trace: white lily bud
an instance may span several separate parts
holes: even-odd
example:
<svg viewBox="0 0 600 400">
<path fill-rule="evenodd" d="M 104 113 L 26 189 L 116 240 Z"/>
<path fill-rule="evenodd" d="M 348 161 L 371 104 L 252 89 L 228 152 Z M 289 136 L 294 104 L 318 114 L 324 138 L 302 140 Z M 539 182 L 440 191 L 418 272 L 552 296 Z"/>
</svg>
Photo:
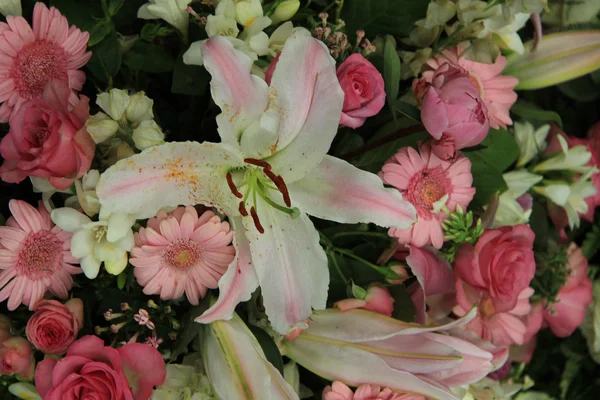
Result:
<svg viewBox="0 0 600 400">
<path fill-rule="evenodd" d="M 126 111 L 126 117 L 128 121 L 133 123 L 137 125 L 144 121 L 148 120 L 152 120 L 154 118 L 153 109 L 153 100 L 147 97 L 143 91 L 142 91 L 130 96 L 130 103 Z"/>
<path fill-rule="evenodd" d="M 164 134 L 161 129 L 158 125 L 154 120 L 146 120 L 141 123 L 133 132 L 132 137 L 136 147 L 141 150 L 157 145 L 164 144 Z"/>
<path fill-rule="evenodd" d="M 250 24 L 257 18 L 263 16 L 263 12 L 262 5 L 260 0 L 240 0 L 235 4 L 236 20 L 240 25 L 245 26 Z"/>
<path fill-rule="evenodd" d="M 281 22 L 287 21 L 294 17 L 299 9 L 300 5 L 300 0 L 286 0 L 279 4 L 276 8 L 272 16 L 271 17 L 273 25 L 277 24 Z"/>
<path fill-rule="evenodd" d="M 189 24 L 189 16 L 186 10 L 191 0 L 170 0 L 166 1 L 162 0 L 149 0 L 149 3 L 144 4 L 138 11 L 137 17 L 143 19 L 162 19 L 179 30 L 184 35 L 182 36 L 187 37 Z"/>
<path fill-rule="evenodd" d="M 208 37 L 216 36 L 217 35 L 226 36 L 237 37 L 239 33 L 239 28 L 237 27 L 237 23 L 235 19 L 228 18 L 223 15 L 209 15 L 207 18 L 207 22 L 205 27 Z"/>
<path fill-rule="evenodd" d="M 584 173 L 591 169 L 585 165 L 590 161 L 592 156 L 588 149 L 583 145 L 579 145 L 569 148 L 567 141 L 562 135 L 558 135 L 557 138 L 560 144 L 562 151 L 534 167 L 533 171 L 539 172 L 543 171 L 562 170 L 567 170 Z"/>
<path fill-rule="evenodd" d="M 6 16 L 22 16 L 21 0 L 0 0 L 0 13 Z"/>
<path fill-rule="evenodd" d="M 121 120 L 125 111 L 128 107 L 130 102 L 130 98 L 128 93 L 126 90 L 116 89 L 111 89 L 110 92 L 105 92 L 98 95 L 96 101 L 97 105 L 101 107 L 110 117 L 116 121 Z"/>
<path fill-rule="evenodd" d="M 107 115 L 101 112 L 99 112 L 89 118 L 86 122 L 86 129 L 96 144 L 101 143 L 105 141 L 116 134 L 119 128 L 118 122 L 112 119 Z"/>
</svg>

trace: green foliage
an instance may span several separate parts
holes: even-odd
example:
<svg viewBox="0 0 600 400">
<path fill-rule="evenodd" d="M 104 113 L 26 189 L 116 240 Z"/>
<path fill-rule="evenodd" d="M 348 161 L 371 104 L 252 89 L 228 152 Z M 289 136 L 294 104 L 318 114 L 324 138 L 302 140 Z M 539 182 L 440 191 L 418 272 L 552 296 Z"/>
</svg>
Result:
<svg viewBox="0 0 600 400">
<path fill-rule="evenodd" d="M 475 222 L 472 210 L 465 213 L 460 205 L 457 205 L 456 211 L 451 213 L 447 209 L 443 210 L 448 214 L 449 218 L 442 223 L 445 239 L 444 246 L 440 252 L 441 256 L 450 262 L 453 262 L 457 251 L 463 244 L 467 243 L 474 246 L 483 232 L 482 222 L 480 218 Z"/>
<path fill-rule="evenodd" d="M 283 375 L 283 361 L 282 356 L 276 344 L 271 336 L 266 332 L 262 329 L 256 326 L 251 324 L 247 324 L 247 326 L 254 335 L 261 347 L 268 361 Z"/>
<path fill-rule="evenodd" d="M 174 66 L 174 59 L 159 45 L 142 41 L 137 41 L 131 49 L 123 55 L 123 63 L 132 69 L 152 73 L 157 73 L 168 72 L 172 70 Z"/>
<path fill-rule="evenodd" d="M 417 107 L 401 99 L 397 99 L 390 101 L 390 105 L 394 111 L 398 112 L 416 122 L 421 122 L 420 111 Z"/>
<path fill-rule="evenodd" d="M 585 238 L 581 246 L 581 249 L 586 259 L 591 260 L 597 253 L 600 248 L 600 225 L 596 224 L 592 226 L 591 230 L 586 233 Z"/>
<path fill-rule="evenodd" d="M 345 0 L 344 6 L 341 17 L 347 23 L 347 31 L 351 34 L 359 29 L 364 29 L 368 36 L 373 36 L 377 34 L 386 33 L 401 36 L 407 36 L 413 28 L 414 22 L 424 17 L 429 1 L 419 0 Z"/>
<path fill-rule="evenodd" d="M 159 37 L 163 37 L 167 36 L 175 30 L 171 26 L 164 26 L 158 23 L 146 23 L 143 27 L 140 33 L 140 38 L 145 41 L 152 42 L 155 38 Z"/>
<path fill-rule="evenodd" d="M 395 118 L 395 112 L 392 106 L 392 102 L 396 100 L 398 96 L 400 79 L 401 65 L 399 56 L 396 50 L 396 40 L 388 34 L 385 39 L 384 52 L 384 73 L 383 75 L 384 79 L 386 96 L 388 104 L 392 110 L 392 113 Z"/>
<path fill-rule="evenodd" d="M 553 122 L 557 123 L 562 128 L 562 120 L 559 114 L 553 111 L 549 111 L 543 110 L 533 104 L 523 101 L 519 101 L 511 107 L 511 112 L 522 119 L 532 122 L 534 121 L 545 122 Z"/>
<path fill-rule="evenodd" d="M 565 283 L 570 272 L 567 267 L 568 259 L 566 246 L 561 245 L 551 249 L 547 252 L 538 252 L 535 254 L 536 262 L 536 271 L 534 279 L 531 282 L 531 286 L 535 291 L 535 297 L 545 299 L 550 306 L 555 302 L 559 291 Z"/>
<path fill-rule="evenodd" d="M 207 296 L 201 301 L 199 305 L 191 307 L 181 320 L 181 327 L 170 355 L 170 360 L 174 361 L 182 354 L 186 352 L 189 345 L 198 335 L 204 325 L 196 322 L 194 320 L 207 310 L 209 306 L 210 296 Z"/>
<path fill-rule="evenodd" d="M 96 46 L 93 49 L 92 57 L 86 65 L 94 77 L 103 83 L 106 83 L 116 76 L 121 66 L 121 59 L 120 46 L 115 32 L 113 32 Z"/>
<path fill-rule="evenodd" d="M 176 62 L 173 71 L 173 78 L 171 88 L 171 92 L 174 93 L 188 95 L 200 95 L 204 94 L 207 88 L 210 77 L 208 73 L 204 67 L 184 64 L 182 57 L 179 57 Z"/>
<path fill-rule="evenodd" d="M 584 102 L 589 102 L 600 98 L 600 84 L 593 79 L 591 74 L 586 75 L 558 85 L 559 90 L 566 96 L 572 99 Z"/>
<path fill-rule="evenodd" d="M 405 287 L 402 285 L 394 285 L 388 288 L 389 292 L 394 299 L 394 309 L 391 317 L 404 321 L 409 322 L 413 322 L 416 317 L 416 310 L 413 302 Z"/>
</svg>

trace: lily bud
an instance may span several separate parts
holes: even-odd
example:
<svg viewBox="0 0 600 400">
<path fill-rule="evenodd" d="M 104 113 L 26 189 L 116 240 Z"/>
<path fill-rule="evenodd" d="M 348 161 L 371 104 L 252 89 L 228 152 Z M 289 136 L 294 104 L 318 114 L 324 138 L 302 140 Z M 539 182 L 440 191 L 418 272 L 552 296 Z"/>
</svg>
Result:
<svg viewBox="0 0 600 400">
<path fill-rule="evenodd" d="M 240 0 L 235 4 L 236 18 L 237 22 L 244 27 L 251 24 L 256 18 L 263 16 L 263 11 L 262 6 L 260 0 Z"/>
<path fill-rule="evenodd" d="M 130 98 L 128 93 L 126 90 L 116 89 L 111 89 L 110 92 L 105 92 L 98 95 L 96 101 L 97 105 L 101 107 L 110 117 L 116 121 L 120 121 L 125 111 L 128 107 L 130 102 Z"/>
<path fill-rule="evenodd" d="M 116 134 L 119 128 L 118 122 L 114 120 L 107 115 L 101 112 L 91 116 L 86 122 L 86 131 L 89 133 L 96 144 L 101 143 L 105 141 Z"/>
<path fill-rule="evenodd" d="M 294 17 L 299 9 L 300 5 L 300 0 L 286 0 L 279 4 L 271 17 L 273 26 L 281 22 L 287 21 Z"/>
<path fill-rule="evenodd" d="M 130 103 L 126 111 L 126 117 L 128 121 L 137 125 L 143 121 L 150 120 L 154 118 L 153 109 L 153 100 L 147 97 L 143 91 L 141 91 L 129 97 Z"/>
<path fill-rule="evenodd" d="M 161 129 L 158 125 L 154 120 L 147 120 L 142 122 L 133 132 L 132 137 L 136 147 L 141 150 L 157 145 L 164 144 L 164 135 Z"/>
</svg>

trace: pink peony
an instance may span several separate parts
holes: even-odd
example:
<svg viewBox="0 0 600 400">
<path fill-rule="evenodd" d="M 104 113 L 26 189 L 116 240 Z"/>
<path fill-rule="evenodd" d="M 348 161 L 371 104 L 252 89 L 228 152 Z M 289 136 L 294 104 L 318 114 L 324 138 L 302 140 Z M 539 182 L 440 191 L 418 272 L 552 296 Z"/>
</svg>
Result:
<svg viewBox="0 0 600 400">
<path fill-rule="evenodd" d="M 504 128 L 508 125 L 512 125 L 512 121 L 509 114 L 510 109 L 517 99 L 517 95 L 514 89 L 518 83 L 518 79 L 511 76 L 502 76 L 502 72 L 506 64 L 506 57 L 499 55 L 494 64 L 486 64 L 470 61 L 459 55 L 463 52 L 459 47 L 456 47 L 445 51 L 440 55 L 434 57 L 427 61 L 427 71 L 423 72 L 423 77 L 429 82 L 431 82 L 436 71 L 444 64 L 458 65 L 463 68 L 468 72 L 469 78 L 474 85 L 478 92 L 479 96 L 485 104 L 488 112 L 490 126 L 496 130 L 500 127 Z"/>
<path fill-rule="evenodd" d="M 383 78 L 378 70 L 366 59 L 361 54 L 355 53 L 348 57 L 337 69 L 337 76 L 344 93 L 344 101 L 340 124 L 352 128 L 357 128 L 363 125 L 367 117 L 374 116 L 381 110 L 385 103 L 386 96 Z"/>
<path fill-rule="evenodd" d="M 557 301 L 544 311 L 544 321 L 547 323 L 554 334 L 559 337 L 566 337 L 571 335 L 579 325 L 583 322 L 587 308 L 592 301 L 592 282 L 587 275 L 588 267 L 588 262 L 581 250 L 575 243 L 571 243 L 567 250 L 568 262 L 567 267 L 570 271 L 569 275 L 565 284 L 560 290 L 557 297 Z"/>
<path fill-rule="evenodd" d="M 77 70 L 86 64 L 93 53 L 86 51 L 89 36 L 88 32 L 82 32 L 74 26 L 69 27 L 67 19 L 54 7 L 48 8 L 41 2 L 37 2 L 34 9 L 32 29 L 23 17 L 7 16 L 7 23 L 0 23 L 0 60 L 3 67 L 0 76 L 0 113 L 0 122 L 9 122 L 24 102 L 41 97 L 47 83 L 54 79 L 65 83 L 70 88 L 67 95 L 70 106 L 75 106 L 79 100 L 75 93 L 81 89 L 85 81 L 85 72 Z"/>
<path fill-rule="evenodd" d="M 322 395 L 322 400 L 426 400 L 423 396 L 408 394 L 394 393 L 391 389 L 387 388 L 382 389 L 376 385 L 364 384 L 359 386 L 355 392 L 343 383 L 339 381 L 334 381 L 332 385 L 325 388 Z"/>
<path fill-rule="evenodd" d="M 467 244 L 462 245 L 457 253 L 454 268 L 457 278 L 467 283 L 474 288 L 482 292 L 490 298 L 491 305 L 498 312 L 507 312 L 513 309 L 517 303 L 518 297 L 529 285 L 534 276 L 536 267 L 532 248 L 535 236 L 534 232 L 526 225 L 518 225 L 485 231 L 474 246 Z"/>
<path fill-rule="evenodd" d="M 83 302 L 79 299 L 74 298 L 63 304 L 54 300 L 42 300 L 36 305 L 34 314 L 27 323 L 26 332 L 28 340 L 39 350 L 46 354 L 63 355 L 75 340 L 79 331 L 83 325 Z"/>
<path fill-rule="evenodd" d="M 22 303 L 29 306 L 32 311 L 48 290 L 60 298 L 66 299 L 72 286 L 72 279 L 71 275 L 80 273 L 81 269 L 72 265 L 79 261 L 71 255 L 70 248 L 72 234 L 61 229 L 52 223 L 50 215 L 41 203 L 38 210 L 21 200 L 11 200 L 8 205 L 13 215 L 7 221 L 7 226 L 0 227 L 0 288 L 0 301 L 8 300 L 8 310 L 14 310 Z"/>
<path fill-rule="evenodd" d="M 5 160 L 0 169 L 0 176 L 4 181 L 13 183 L 20 182 L 29 176 L 47 178 L 54 187 L 60 190 L 68 189 L 76 179 L 81 178 L 89 169 L 94 155 L 95 145 L 91 137 L 87 132 L 84 125 L 89 116 L 88 98 L 83 97 L 81 102 L 71 111 L 67 109 L 70 90 L 64 82 L 52 81 L 46 86 L 41 99 L 37 98 L 24 102 L 11 121 L 9 133 L 0 142 L 0 153 Z"/>
<path fill-rule="evenodd" d="M 405 229 L 390 228 L 389 235 L 398 238 L 398 242 L 421 247 L 431 244 L 437 248 L 442 248 L 444 236 L 441 224 L 448 216 L 440 209 L 444 204 L 452 213 L 459 204 L 464 210 L 474 197 L 475 190 L 472 186 L 471 161 L 459 154 L 452 162 L 444 161 L 432 152 L 430 141 L 419 145 L 419 154 L 415 149 L 408 147 L 400 149 L 398 153 L 385 163 L 379 175 L 385 183 L 393 186 L 401 192 L 404 198 L 412 204 L 417 210 L 417 221 L 411 228 Z"/>
<path fill-rule="evenodd" d="M 141 343 L 128 344 L 120 348 L 105 347 L 103 342 L 100 338 L 88 335 L 74 342 L 69 348 L 65 357 L 59 360 L 55 358 L 47 358 L 39 363 L 35 372 L 35 385 L 40 395 L 46 400 L 68 400 L 83 399 L 106 400 L 145 400 L 150 398 L 154 386 L 163 384 L 166 374 L 165 364 L 161 355 L 156 349 Z"/>
<path fill-rule="evenodd" d="M 33 377 L 35 366 L 35 362 L 33 349 L 30 343 L 26 339 L 16 336 L 3 340 L 0 344 L 0 375 L 7 375 L 16 374 L 25 379 L 32 379 Z"/>
<path fill-rule="evenodd" d="M 422 84 L 425 79 L 415 84 L 415 95 L 418 101 L 422 103 L 421 118 L 425 128 L 437 141 L 432 150 L 441 158 L 447 160 L 454 156 L 455 150 L 474 146 L 482 142 L 485 138 L 489 130 L 489 121 L 487 109 L 478 92 L 465 70 L 459 66 L 452 64 L 443 64 L 435 73 L 427 85 Z"/>
<path fill-rule="evenodd" d="M 211 211 L 206 211 L 199 217 L 194 207 L 178 207 L 170 215 L 161 210 L 156 217 L 149 220 L 146 228 L 142 228 L 135 235 L 135 246 L 131 252 L 130 263 L 135 266 L 134 273 L 145 294 L 160 294 L 162 299 L 177 299 L 185 293 L 190 303 L 195 305 L 206 295 L 208 288 L 217 288 L 219 280 L 233 261 L 235 256 L 235 250 L 231 245 L 233 234 L 228 223 L 223 221 Z"/>
<path fill-rule="evenodd" d="M 394 308 L 393 304 L 395 299 L 390 294 L 387 288 L 375 285 L 372 285 L 367 289 L 365 297 L 361 299 L 355 298 L 340 300 L 333 305 L 341 311 L 346 311 L 352 309 L 362 309 L 378 313 L 387 316 L 391 316 Z"/>
</svg>

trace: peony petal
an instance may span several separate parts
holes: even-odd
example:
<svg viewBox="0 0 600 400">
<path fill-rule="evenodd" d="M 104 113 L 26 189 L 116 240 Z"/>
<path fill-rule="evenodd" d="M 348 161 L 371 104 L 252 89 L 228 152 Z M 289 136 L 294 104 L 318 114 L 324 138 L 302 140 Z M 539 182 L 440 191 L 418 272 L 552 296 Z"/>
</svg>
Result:
<svg viewBox="0 0 600 400">
<path fill-rule="evenodd" d="M 446 107 L 440 98 L 439 94 L 435 88 L 431 87 L 427 92 L 423 100 L 423 106 L 421 112 L 421 119 L 426 129 L 434 138 L 439 140 L 446 129 L 447 129 L 449 122 L 447 115 Z"/>
</svg>

